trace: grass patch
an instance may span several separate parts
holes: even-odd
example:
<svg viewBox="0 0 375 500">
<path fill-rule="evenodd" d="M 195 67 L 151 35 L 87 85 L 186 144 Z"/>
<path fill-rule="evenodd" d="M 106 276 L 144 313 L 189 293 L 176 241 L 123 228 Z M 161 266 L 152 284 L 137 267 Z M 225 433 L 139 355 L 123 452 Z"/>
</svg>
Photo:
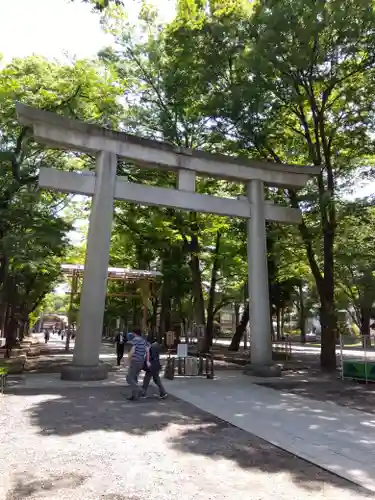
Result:
<svg viewBox="0 0 375 500">
<path fill-rule="evenodd" d="M 357 347 L 362 347 L 362 342 L 360 341 L 354 341 L 352 342 L 346 342 L 344 345 L 344 347 L 354 348 Z M 321 347 L 321 343 L 314 343 L 306 342 L 305 346 L 319 347 L 319 348 Z M 339 346 L 339 344 L 337 344 L 337 349 Z"/>
</svg>

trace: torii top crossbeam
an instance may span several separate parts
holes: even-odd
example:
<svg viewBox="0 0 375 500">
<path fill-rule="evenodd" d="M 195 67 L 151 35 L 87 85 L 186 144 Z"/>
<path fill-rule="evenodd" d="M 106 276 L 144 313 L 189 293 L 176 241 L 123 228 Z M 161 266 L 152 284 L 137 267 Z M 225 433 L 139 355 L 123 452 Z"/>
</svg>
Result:
<svg viewBox="0 0 375 500">
<path fill-rule="evenodd" d="M 303 187 L 306 183 L 309 176 L 319 174 L 320 167 L 289 165 L 256 160 L 250 160 L 178 147 L 169 143 L 142 138 L 122 132 L 113 131 L 94 124 L 85 123 L 65 118 L 56 114 L 17 103 L 16 107 L 19 120 L 23 124 L 32 126 L 35 140 L 56 148 L 63 148 L 85 152 L 91 152 L 108 151 L 114 153 L 119 157 L 133 161 L 138 165 L 144 165 L 177 170 L 181 168 L 198 174 L 236 181 L 246 181 L 254 179 L 258 179 L 271 186 L 290 187 Z"/>
</svg>

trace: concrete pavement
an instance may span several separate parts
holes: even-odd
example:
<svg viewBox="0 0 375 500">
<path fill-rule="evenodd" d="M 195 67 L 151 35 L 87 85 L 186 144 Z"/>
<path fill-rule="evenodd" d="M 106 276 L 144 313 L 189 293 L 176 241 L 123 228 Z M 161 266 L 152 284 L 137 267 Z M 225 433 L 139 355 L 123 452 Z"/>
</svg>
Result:
<svg viewBox="0 0 375 500">
<path fill-rule="evenodd" d="M 172 394 L 195 406 L 269 442 L 293 454 L 357 484 L 367 488 L 375 492 L 374 466 L 375 462 L 375 421 L 372 415 L 339 406 L 331 402 L 320 402 L 256 385 L 259 380 L 244 375 L 240 372 L 218 371 L 215 380 L 195 379 L 177 379 L 166 384 L 167 390 Z"/>
<path fill-rule="evenodd" d="M 46 346 L 54 350 L 58 349 L 62 351 L 57 355 L 62 358 L 72 359 L 72 353 L 64 353 L 65 343 L 65 337 L 63 341 L 57 334 L 51 334 L 50 339 Z M 102 343 L 100 356 L 100 360 L 106 362 L 110 362 L 116 359 L 116 354 L 115 347 L 111 345 L 103 344 Z M 39 340 L 40 343 L 44 343 L 44 334 L 33 334 L 34 337 Z M 74 349 L 75 343 L 75 339 L 70 339 L 70 350 Z"/>
<path fill-rule="evenodd" d="M 304 354 L 312 354 L 320 355 L 320 349 L 321 348 L 307 345 L 304 346 L 300 345 L 292 344 L 292 352 Z M 114 347 L 103 343 L 101 347 L 100 359 L 104 361 L 114 359 L 116 358 Z M 363 355 L 363 349 L 359 348 L 354 348 L 352 349 L 348 347 L 343 350 L 343 355 L 348 358 L 355 358 L 357 359 Z M 52 348 L 59 348 L 63 349 L 65 344 L 65 340 L 62 342 L 56 333 L 55 335 L 51 335 L 48 345 Z M 216 339 L 214 345 L 230 346 L 230 340 L 222 339 Z M 370 359 L 375 360 L 375 350 L 368 350 L 366 356 Z M 44 342 L 43 334 L 34 334 L 35 337 L 39 339 L 41 343 Z M 74 348 L 74 340 L 70 340 L 70 347 Z M 338 347 L 336 350 L 338 356 L 340 350 Z M 69 353 L 65 356 L 71 356 Z"/>
<path fill-rule="evenodd" d="M 307 345 L 300 345 L 293 343 L 291 344 L 292 352 L 307 354 L 314 354 L 319 355 L 321 349 L 318 347 Z M 343 348 L 343 357 L 353 357 L 358 358 L 363 355 L 363 349 L 359 347 L 352 348 L 349 346 Z M 214 345 L 229 346 L 232 340 L 222 339 L 214 339 Z M 367 351 L 367 358 L 375 360 L 375 349 L 373 348 Z M 337 355 L 339 355 L 341 347 L 337 346 L 336 351 Z M 243 342 L 241 342 L 241 346 L 243 347 Z"/>
</svg>

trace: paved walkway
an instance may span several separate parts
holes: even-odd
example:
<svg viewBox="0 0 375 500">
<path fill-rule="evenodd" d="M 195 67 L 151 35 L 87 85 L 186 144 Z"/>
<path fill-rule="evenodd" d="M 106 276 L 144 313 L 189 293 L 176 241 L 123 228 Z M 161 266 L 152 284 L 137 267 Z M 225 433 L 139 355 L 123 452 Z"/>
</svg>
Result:
<svg viewBox="0 0 375 500">
<path fill-rule="evenodd" d="M 372 415 L 339 406 L 329 402 L 320 402 L 256 385 L 256 380 L 244 375 L 240 372 L 223 372 L 217 372 L 217 380 L 193 379 L 178 379 L 168 384 L 168 391 L 183 400 L 283 449 L 375 492 L 375 420 Z"/>
<path fill-rule="evenodd" d="M 302 345 L 298 342 L 294 340 L 292 340 L 291 348 L 293 353 L 303 353 L 314 354 L 319 357 L 321 348 L 313 345 L 309 345 L 309 343 Z M 343 346 L 343 356 L 347 358 L 358 357 L 363 358 L 364 354 L 363 348 L 358 346 L 353 346 L 349 344 Z M 214 346 L 223 346 L 228 347 L 232 341 L 229 339 L 218 338 L 220 339 L 214 339 Z M 375 348 L 370 346 L 367 350 L 367 357 L 370 359 L 375 359 Z M 340 354 L 340 346 L 336 346 L 336 353 L 338 357 Z M 242 348 L 244 344 L 242 340 L 240 344 Z"/>
</svg>

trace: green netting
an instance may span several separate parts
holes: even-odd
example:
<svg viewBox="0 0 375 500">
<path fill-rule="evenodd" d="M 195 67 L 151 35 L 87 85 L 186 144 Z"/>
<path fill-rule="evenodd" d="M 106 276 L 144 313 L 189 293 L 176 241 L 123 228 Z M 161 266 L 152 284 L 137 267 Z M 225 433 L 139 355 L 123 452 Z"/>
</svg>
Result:
<svg viewBox="0 0 375 500">
<path fill-rule="evenodd" d="M 343 373 L 344 377 L 356 379 L 361 380 L 368 380 L 375 381 L 375 364 L 374 362 L 354 361 L 345 360 L 343 363 Z"/>
</svg>

